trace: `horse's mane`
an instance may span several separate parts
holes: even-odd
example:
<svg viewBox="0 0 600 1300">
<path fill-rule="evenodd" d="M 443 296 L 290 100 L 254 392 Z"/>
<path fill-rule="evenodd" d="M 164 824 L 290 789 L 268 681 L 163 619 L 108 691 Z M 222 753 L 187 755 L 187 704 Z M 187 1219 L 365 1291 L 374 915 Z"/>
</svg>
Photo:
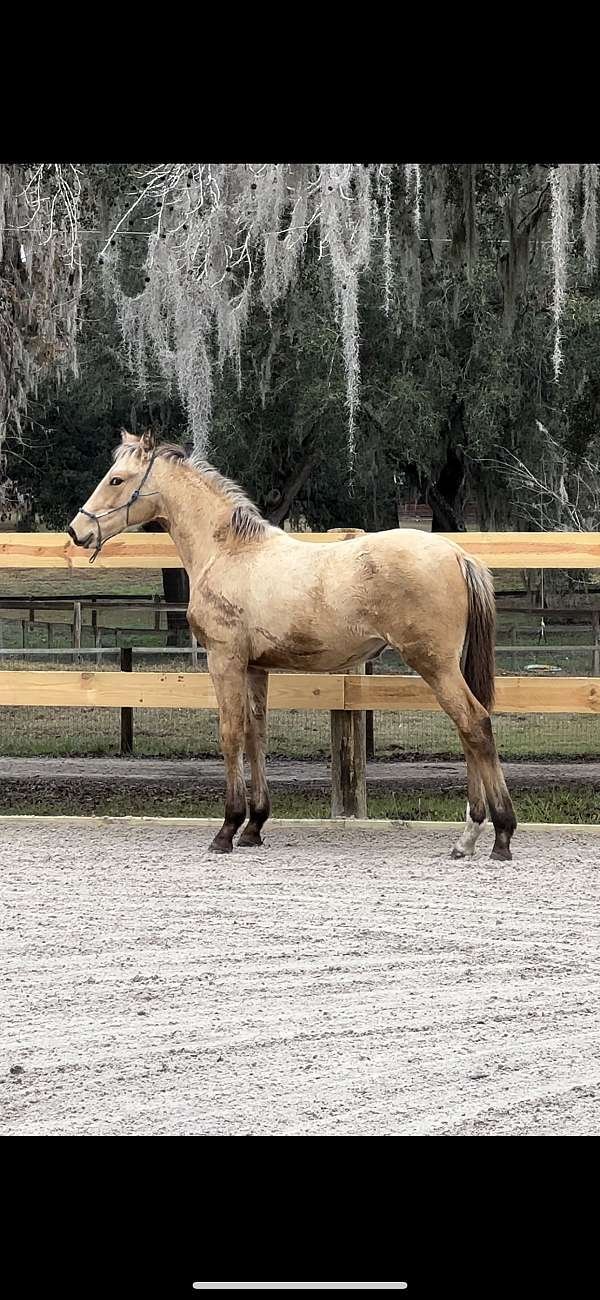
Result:
<svg viewBox="0 0 600 1300">
<path fill-rule="evenodd" d="M 206 460 L 195 453 L 188 455 L 184 447 L 174 443 L 165 443 L 158 446 L 154 453 L 155 457 L 179 463 L 193 472 L 197 473 L 213 488 L 232 504 L 233 510 L 230 521 L 230 530 L 235 537 L 244 540 L 250 540 L 267 532 L 270 526 L 261 514 L 259 508 L 251 500 L 240 486 L 222 474 Z M 127 457 L 139 449 L 135 444 L 123 443 L 118 446 L 113 454 L 114 461 Z"/>
</svg>

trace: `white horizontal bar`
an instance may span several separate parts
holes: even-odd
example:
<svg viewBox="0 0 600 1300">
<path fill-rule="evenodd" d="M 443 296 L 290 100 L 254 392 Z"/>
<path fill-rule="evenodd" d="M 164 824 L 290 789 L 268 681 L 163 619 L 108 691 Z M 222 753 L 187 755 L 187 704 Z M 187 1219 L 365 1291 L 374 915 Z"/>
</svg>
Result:
<svg viewBox="0 0 600 1300">
<path fill-rule="evenodd" d="M 229 1290 L 252 1289 L 299 1289 L 304 1290 L 323 1289 L 346 1290 L 344 1289 L 361 1290 L 395 1289 L 402 1290 L 407 1289 L 407 1282 L 193 1282 L 193 1288 L 199 1290 L 225 1289 Z"/>
</svg>

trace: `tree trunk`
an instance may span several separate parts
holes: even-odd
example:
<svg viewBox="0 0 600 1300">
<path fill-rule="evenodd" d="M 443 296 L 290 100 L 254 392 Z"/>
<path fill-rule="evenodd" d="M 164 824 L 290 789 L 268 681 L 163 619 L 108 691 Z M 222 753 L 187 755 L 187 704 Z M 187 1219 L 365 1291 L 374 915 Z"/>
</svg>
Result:
<svg viewBox="0 0 600 1300">
<path fill-rule="evenodd" d="M 166 602 L 189 602 L 189 579 L 186 571 L 182 568 L 168 568 L 162 570 L 163 595 Z M 185 610 L 167 612 L 167 646 L 174 647 L 187 643 L 188 637 L 188 627 Z M 142 531 L 151 532 L 167 531 L 164 525 L 156 519 L 142 526 Z"/>
<path fill-rule="evenodd" d="M 266 498 L 264 514 L 268 521 L 275 526 L 282 527 L 296 498 L 309 478 L 314 467 L 318 462 L 321 456 L 320 449 L 309 445 L 306 457 L 301 466 L 293 471 L 283 491 L 275 490 Z"/>
<path fill-rule="evenodd" d="M 441 438 L 445 440 L 446 457 L 435 482 L 430 483 L 428 490 L 428 500 L 432 510 L 432 531 L 453 532 L 465 531 L 464 512 L 464 487 L 466 472 L 465 447 L 464 404 L 454 394 L 450 403 L 447 420 L 442 427 Z"/>
<path fill-rule="evenodd" d="M 164 597 L 166 602 L 185 602 L 186 606 L 189 601 L 189 580 L 186 570 L 180 569 L 163 569 L 162 573 Z M 167 611 L 167 646 L 178 646 L 188 642 L 189 636 L 189 630 L 185 610 L 179 611 Z"/>
</svg>

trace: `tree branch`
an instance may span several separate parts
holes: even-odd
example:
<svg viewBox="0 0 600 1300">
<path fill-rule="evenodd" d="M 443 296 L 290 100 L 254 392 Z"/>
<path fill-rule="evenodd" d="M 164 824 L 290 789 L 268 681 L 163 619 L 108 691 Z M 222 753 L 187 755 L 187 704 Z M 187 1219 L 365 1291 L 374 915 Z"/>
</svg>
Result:
<svg viewBox="0 0 600 1300">
<path fill-rule="evenodd" d="M 281 527 L 288 515 L 292 505 L 310 476 L 313 469 L 321 457 L 321 450 L 314 446 L 298 470 L 295 470 L 285 487 L 277 502 L 266 515 L 269 522 L 276 526 Z"/>
</svg>

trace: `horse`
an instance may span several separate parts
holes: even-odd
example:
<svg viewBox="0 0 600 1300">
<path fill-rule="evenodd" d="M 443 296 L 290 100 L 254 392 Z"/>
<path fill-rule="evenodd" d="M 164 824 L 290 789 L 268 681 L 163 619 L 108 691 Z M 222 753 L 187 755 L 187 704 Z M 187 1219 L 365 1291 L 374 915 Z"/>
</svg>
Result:
<svg viewBox="0 0 600 1300">
<path fill-rule="evenodd" d="M 267 522 L 242 489 L 208 463 L 173 443 L 156 444 L 150 432 L 138 437 L 124 430 L 109 470 L 67 528 L 75 545 L 94 549 L 93 560 L 105 542 L 127 528 L 159 520 L 169 529 L 190 580 L 187 620 L 198 642 L 204 646 L 219 709 L 220 737 L 226 776 L 224 822 L 209 847 L 216 852 L 232 852 L 234 836 L 245 825 L 236 844 L 246 848 L 262 844 L 262 830 L 271 810 L 266 773 L 267 695 L 269 670 L 342 672 L 392 646 L 425 681 L 457 728 L 466 759 L 468 804 L 465 828 L 453 848 L 452 857 L 472 857 L 489 809 L 495 833 L 491 859 L 509 861 L 516 819 L 494 741 L 490 716 L 494 698 L 495 660 L 495 603 L 492 576 L 486 567 L 443 536 L 398 528 L 329 543 L 306 544 Z M 244 749 L 252 771 L 249 806 L 244 776 Z"/>
</svg>

